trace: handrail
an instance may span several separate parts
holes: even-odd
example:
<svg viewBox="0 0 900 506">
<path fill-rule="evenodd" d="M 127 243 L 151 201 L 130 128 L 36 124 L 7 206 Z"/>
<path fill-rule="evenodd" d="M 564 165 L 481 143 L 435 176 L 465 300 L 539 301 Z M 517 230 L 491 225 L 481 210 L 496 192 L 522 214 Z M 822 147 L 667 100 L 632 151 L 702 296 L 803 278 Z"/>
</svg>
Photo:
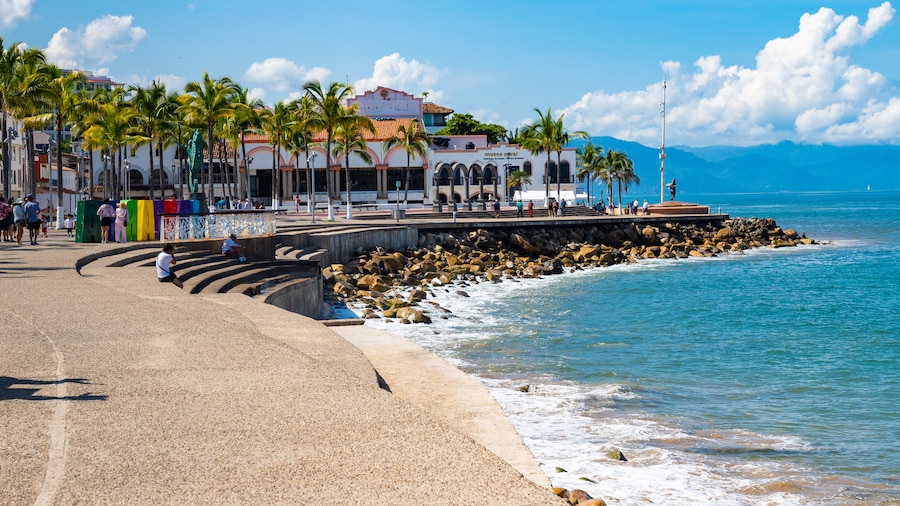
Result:
<svg viewBox="0 0 900 506">
<path fill-rule="evenodd" d="M 234 233 L 239 238 L 251 238 L 270 237 L 276 235 L 276 212 L 269 210 L 224 210 L 212 213 L 166 213 L 160 214 L 160 240 L 167 242 L 184 242 L 223 239 Z"/>
</svg>

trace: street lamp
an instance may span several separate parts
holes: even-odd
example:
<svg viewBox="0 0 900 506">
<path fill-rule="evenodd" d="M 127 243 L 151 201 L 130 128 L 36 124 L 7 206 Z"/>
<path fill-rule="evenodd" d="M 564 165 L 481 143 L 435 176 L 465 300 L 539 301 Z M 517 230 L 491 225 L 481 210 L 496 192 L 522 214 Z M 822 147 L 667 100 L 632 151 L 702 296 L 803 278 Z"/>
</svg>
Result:
<svg viewBox="0 0 900 506">
<path fill-rule="evenodd" d="M 52 218 L 53 212 L 52 198 L 53 192 L 53 175 L 52 154 L 55 143 L 55 139 L 50 138 L 48 142 L 47 154 L 48 158 L 48 164 L 49 168 L 48 173 L 48 209 Z M 59 206 L 59 200 L 58 198 L 57 207 Z"/>
<path fill-rule="evenodd" d="M 315 161 L 317 157 L 317 153 L 311 153 L 307 159 L 308 169 L 310 172 L 310 183 L 308 203 L 308 208 L 312 218 L 312 223 L 315 224 L 315 201 L 314 203 L 315 195 Z"/>
<path fill-rule="evenodd" d="M 124 161 L 124 174 L 126 179 L 124 187 L 125 187 L 125 199 L 130 199 L 130 170 L 131 164 L 130 160 L 126 159 Z"/>
<path fill-rule="evenodd" d="M 107 154 L 102 156 L 103 165 L 104 181 L 104 199 L 107 199 L 111 197 L 109 190 L 109 176 L 108 164 L 110 160 L 110 156 Z"/>
</svg>

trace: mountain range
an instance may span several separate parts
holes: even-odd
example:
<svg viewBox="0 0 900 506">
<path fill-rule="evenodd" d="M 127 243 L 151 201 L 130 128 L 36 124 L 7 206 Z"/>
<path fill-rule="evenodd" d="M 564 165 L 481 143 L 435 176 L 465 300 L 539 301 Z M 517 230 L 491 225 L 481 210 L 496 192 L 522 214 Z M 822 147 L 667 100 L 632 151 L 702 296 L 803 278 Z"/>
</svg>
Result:
<svg viewBox="0 0 900 506">
<path fill-rule="evenodd" d="M 666 146 L 665 181 L 677 180 L 678 194 L 823 191 L 890 190 L 900 189 L 900 146 L 888 145 L 837 146 L 833 145 L 812 145 L 783 142 L 776 144 L 745 147 L 729 146 L 714 146 L 698 148 L 686 146 Z M 640 193 L 659 194 L 660 176 L 659 147 L 648 147 L 641 144 L 609 137 L 591 137 L 592 144 L 626 153 L 634 163 L 635 171 L 641 180 Z M 571 143 L 577 147 L 585 142 Z"/>
</svg>

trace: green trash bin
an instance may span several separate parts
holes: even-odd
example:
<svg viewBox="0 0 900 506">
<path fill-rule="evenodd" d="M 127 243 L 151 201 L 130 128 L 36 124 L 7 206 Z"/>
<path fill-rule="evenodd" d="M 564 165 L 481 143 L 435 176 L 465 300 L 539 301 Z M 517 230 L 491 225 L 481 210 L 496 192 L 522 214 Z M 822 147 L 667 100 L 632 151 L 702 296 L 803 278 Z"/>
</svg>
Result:
<svg viewBox="0 0 900 506">
<path fill-rule="evenodd" d="M 98 200 L 88 200 L 77 202 L 75 237 L 76 242 L 87 243 L 99 243 L 101 238 L 100 220 L 97 214 L 100 204 Z"/>
</svg>

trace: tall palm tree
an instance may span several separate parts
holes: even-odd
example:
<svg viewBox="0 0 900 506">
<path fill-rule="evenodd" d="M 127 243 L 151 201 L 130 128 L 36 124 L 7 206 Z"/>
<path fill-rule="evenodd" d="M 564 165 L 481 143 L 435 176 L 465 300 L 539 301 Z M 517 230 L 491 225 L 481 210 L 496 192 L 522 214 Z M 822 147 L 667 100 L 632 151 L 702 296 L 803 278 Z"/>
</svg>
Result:
<svg viewBox="0 0 900 506">
<path fill-rule="evenodd" d="M 10 115 L 12 104 L 15 100 L 10 98 L 22 89 L 21 80 L 23 73 L 18 70 L 21 65 L 36 65 L 45 61 L 45 54 L 39 50 L 23 48 L 22 43 L 16 42 L 4 48 L 4 40 L 0 36 L 0 147 L 0 153 L 2 153 L 2 161 L 4 186 L 3 193 L 8 198 L 11 193 L 11 171 L 8 135 L 9 130 L 8 119 Z"/>
<path fill-rule="evenodd" d="M 80 72 L 65 72 L 55 65 L 51 64 L 46 67 L 50 81 L 47 83 L 46 94 L 46 105 L 53 110 L 57 144 L 56 155 L 57 169 L 57 207 L 62 206 L 64 189 L 63 180 L 62 148 L 63 132 L 64 128 L 69 125 L 77 108 L 77 86 L 84 82 L 84 75 Z M 58 212 L 57 223 L 61 226 L 61 217 Z"/>
<path fill-rule="evenodd" d="M 181 112 L 187 117 L 188 123 L 205 125 L 207 129 L 207 140 L 206 149 L 209 162 L 208 180 L 210 184 L 210 190 L 208 198 L 212 198 L 212 180 L 214 139 L 213 139 L 216 122 L 235 114 L 233 99 L 239 90 L 239 86 L 227 77 L 212 79 L 207 72 L 204 72 L 203 80 L 199 81 L 191 81 L 184 86 L 185 93 L 182 97 L 182 107 Z M 203 182 L 202 191 L 206 195 L 206 186 Z"/>
<path fill-rule="evenodd" d="M 150 195 L 151 200 L 155 199 L 154 184 L 154 140 L 159 140 L 160 145 L 164 123 L 170 119 L 171 112 L 168 108 L 166 86 L 158 80 L 152 83 L 148 88 L 133 85 L 129 88 L 132 93 L 130 104 L 136 113 L 135 120 L 138 128 L 147 140 L 149 155 L 149 173 Z M 162 187 L 164 180 L 162 176 L 163 168 L 162 151 L 160 148 L 160 169 L 158 173 L 161 194 L 164 192 Z"/>
<path fill-rule="evenodd" d="M 261 131 L 260 113 L 262 112 L 264 105 L 261 99 L 251 99 L 248 88 L 238 87 L 233 97 L 232 102 L 235 108 L 235 126 L 239 131 L 242 159 L 247 160 L 245 137 L 248 132 L 256 132 Z M 244 176 L 239 178 L 237 193 L 239 197 L 249 197 L 249 167 L 247 167 L 245 162 Z"/>
<path fill-rule="evenodd" d="M 362 131 L 365 130 L 374 133 L 375 129 L 374 125 L 368 117 L 358 116 L 356 122 L 339 125 L 335 131 L 335 144 L 332 153 L 337 157 L 343 155 L 345 160 L 345 168 L 347 195 L 347 204 L 346 219 L 352 219 L 352 199 L 351 190 L 352 184 L 350 174 L 350 155 L 357 154 L 366 164 L 371 165 L 374 157 L 369 153 L 367 142 Z"/>
<path fill-rule="evenodd" d="M 552 119 L 550 108 L 548 108 L 545 115 L 539 108 L 532 109 L 539 114 L 539 120 L 526 127 L 523 133 L 525 137 L 521 145 L 533 155 L 537 155 L 546 152 L 547 156 L 546 168 L 544 172 L 545 194 L 545 205 L 549 203 L 550 194 L 549 185 L 550 181 L 549 172 L 551 161 L 551 153 L 557 150 L 557 146 L 559 142 L 559 137 L 556 132 L 557 128 L 557 123 Z"/>
<path fill-rule="evenodd" d="M 598 178 L 606 183 L 608 206 L 612 207 L 614 203 L 613 194 L 613 183 L 615 180 L 615 174 L 618 155 L 616 151 L 612 150 L 608 150 L 605 155 L 600 159 L 597 174 Z"/>
<path fill-rule="evenodd" d="M 395 147 L 398 147 L 407 154 L 407 163 L 404 173 L 404 206 L 408 205 L 409 176 L 411 160 L 418 156 L 424 159 L 427 155 L 428 148 L 432 143 L 431 137 L 425 129 L 419 127 L 419 120 L 413 119 L 406 125 L 399 125 L 397 134 L 391 136 L 383 141 L 383 150 L 388 152 Z"/>
<path fill-rule="evenodd" d="M 309 95 L 305 95 L 298 100 L 292 101 L 292 110 L 295 117 L 296 126 L 293 130 L 291 139 L 289 141 L 289 148 L 296 159 L 298 170 L 300 153 L 302 152 L 306 160 L 306 185 L 308 194 L 307 206 L 310 213 L 314 213 L 314 198 L 315 190 L 311 176 L 309 150 L 311 146 L 315 145 L 314 132 L 310 125 L 310 120 L 312 117 L 313 106 L 312 101 Z M 299 175 L 296 187 L 299 189 Z"/>
<path fill-rule="evenodd" d="M 282 198 L 280 148 L 288 143 L 292 129 L 297 125 L 290 106 L 282 101 L 278 101 L 272 109 L 266 109 L 262 111 L 261 116 L 262 129 L 269 138 L 269 142 L 273 147 L 272 201 L 273 209 Z"/>
<path fill-rule="evenodd" d="M 335 131 L 338 126 L 354 122 L 359 115 L 357 110 L 353 108 L 344 108 L 343 103 L 352 96 L 353 90 L 352 86 L 337 82 L 332 82 L 325 90 L 319 81 L 311 81 L 304 84 L 304 89 L 311 102 L 312 107 L 307 126 L 314 131 L 324 132 L 325 136 L 326 174 L 326 187 L 329 201 L 328 210 L 328 217 L 329 221 L 334 221 L 334 210 L 331 202 L 335 197 L 331 171 L 331 149 Z"/>
<path fill-rule="evenodd" d="M 603 150 L 602 146 L 596 146 L 590 141 L 578 149 L 576 156 L 577 171 L 576 175 L 586 180 L 586 184 L 588 200 L 589 207 L 591 203 L 591 178 L 597 175 L 600 168 L 600 162 L 603 156 Z"/>
<path fill-rule="evenodd" d="M 640 180 L 634 171 L 633 161 L 623 152 L 610 150 L 604 160 L 605 167 L 609 174 L 609 183 L 610 201 L 612 201 L 612 181 L 616 180 L 618 188 L 618 207 L 622 208 L 622 193 L 623 187 L 627 190 L 630 184 L 634 183 L 639 184 Z"/>
<path fill-rule="evenodd" d="M 15 74 L 10 84 L 16 87 L 6 91 L 7 112 L 13 117 L 19 119 L 22 123 L 24 132 L 19 132 L 24 139 L 27 160 L 33 160 L 36 153 L 34 142 L 34 131 L 43 128 L 52 118 L 52 114 L 44 114 L 46 96 L 49 79 L 46 65 L 42 59 L 26 57 L 14 70 Z M 32 167 L 24 173 L 23 188 L 28 188 L 31 195 L 37 194 L 37 181 Z M 5 128 L 3 133 L 9 133 Z"/>
<path fill-rule="evenodd" d="M 555 125 L 554 129 L 557 136 L 557 141 L 555 146 L 555 150 L 557 154 L 556 175 L 557 185 L 557 196 L 561 199 L 561 179 L 560 175 L 561 165 L 561 155 L 562 151 L 569 143 L 572 138 L 589 139 L 588 133 L 581 130 L 569 133 L 565 129 L 563 123 L 564 114 L 562 114 L 554 121 Z"/>
<path fill-rule="evenodd" d="M 112 164 L 111 170 L 115 173 L 118 165 L 116 154 L 122 147 L 144 140 L 139 136 L 134 135 L 133 121 L 136 114 L 133 109 L 122 107 L 115 103 L 105 103 L 100 105 L 98 111 L 94 113 L 85 122 L 90 125 L 83 135 L 88 145 L 101 149 L 102 156 L 108 156 Z M 121 186 L 121 172 L 119 173 L 114 192 L 109 192 L 104 184 L 104 195 L 111 198 L 119 198 Z"/>
</svg>

